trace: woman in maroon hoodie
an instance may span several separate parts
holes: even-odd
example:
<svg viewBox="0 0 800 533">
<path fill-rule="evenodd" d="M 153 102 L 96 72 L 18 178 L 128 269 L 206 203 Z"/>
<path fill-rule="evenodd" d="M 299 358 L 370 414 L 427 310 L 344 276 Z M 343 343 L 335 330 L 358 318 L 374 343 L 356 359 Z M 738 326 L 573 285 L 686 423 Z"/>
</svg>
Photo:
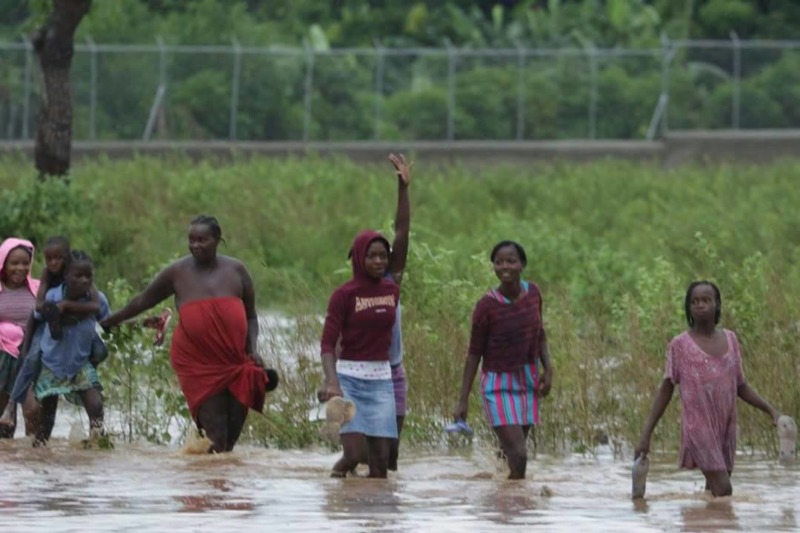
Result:
<svg viewBox="0 0 800 533">
<path fill-rule="evenodd" d="M 354 402 L 356 409 L 354 418 L 342 426 L 340 432 L 344 454 L 333 468 L 332 477 L 343 477 L 358 465 L 361 455 L 363 439 L 367 441 L 369 477 L 386 478 L 392 439 L 397 438 L 397 429 L 394 392 L 389 357 L 389 351 L 399 295 L 399 287 L 392 279 L 385 276 L 389 264 L 390 246 L 386 238 L 374 231 L 362 231 L 356 238 L 352 247 L 353 278 L 335 290 L 329 301 L 321 343 L 321 353 L 325 382 L 324 401 L 339 395 Z M 336 346 L 341 336 L 340 355 L 336 358 Z"/>
</svg>

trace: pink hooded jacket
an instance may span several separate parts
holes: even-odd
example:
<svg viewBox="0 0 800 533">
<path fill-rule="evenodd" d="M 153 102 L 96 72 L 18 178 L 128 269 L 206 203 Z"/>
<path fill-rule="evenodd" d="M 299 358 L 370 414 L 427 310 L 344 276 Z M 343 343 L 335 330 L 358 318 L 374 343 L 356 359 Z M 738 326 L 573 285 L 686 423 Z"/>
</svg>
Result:
<svg viewBox="0 0 800 533">
<path fill-rule="evenodd" d="M 24 338 L 24 333 L 23 329 L 15 324 L 7 322 L 0 322 L 0 350 L 1 350 L 15 357 L 19 357 L 19 348 Z M 34 247 L 31 242 L 23 239 L 9 238 L 0 243 L 0 279 L 2 278 L 3 270 L 7 258 L 11 251 L 20 246 L 30 249 L 32 258 L 33 258 Z M 39 280 L 33 279 L 29 272 L 27 279 L 28 288 L 35 298 L 40 284 Z M 0 293 L 3 289 L 3 284 L 0 282 Z"/>
</svg>

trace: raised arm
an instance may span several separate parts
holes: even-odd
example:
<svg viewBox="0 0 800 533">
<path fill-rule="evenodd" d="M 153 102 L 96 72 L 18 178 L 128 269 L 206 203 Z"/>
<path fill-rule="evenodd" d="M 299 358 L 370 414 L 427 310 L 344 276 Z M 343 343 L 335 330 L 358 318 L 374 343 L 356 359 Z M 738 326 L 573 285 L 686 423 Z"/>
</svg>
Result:
<svg viewBox="0 0 800 533">
<path fill-rule="evenodd" d="M 263 361 L 257 351 L 258 344 L 257 343 L 259 331 L 258 317 L 255 304 L 255 292 L 252 278 L 244 265 L 239 263 L 238 267 L 242 280 L 242 298 L 245 309 L 247 320 L 247 327 L 246 352 L 259 366 L 263 366 Z"/>
<path fill-rule="evenodd" d="M 407 258 L 410 229 L 410 204 L 408 190 L 413 162 L 407 163 L 403 154 L 398 155 L 390 154 L 389 158 L 395 169 L 398 180 L 397 210 L 394 225 L 395 236 L 392 245 L 392 252 L 389 270 L 396 282 L 400 285 Z"/>
<path fill-rule="evenodd" d="M 650 415 L 649 415 L 642 432 L 639 443 L 635 449 L 635 458 L 641 456 L 645 456 L 649 453 L 651 436 L 657 424 L 663 415 L 671 400 L 674 390 L 674 385 L 670 378 L 665 378 L 662 382 L 653 404 Z"/>
<path fill-rule="evenodd" d="M 105 329 L 109 329 L 118 325 L 122 322 L 134 317 L 143 312 L 153 307 L 165 299 L 174 294 L 174 285 L 173 278 L 176 267 L 175 262 L 160 272 L 150 284 L 140 293 L 132 299 L 123 308 L 100 321 L 100 325 Z"/>
</svg>

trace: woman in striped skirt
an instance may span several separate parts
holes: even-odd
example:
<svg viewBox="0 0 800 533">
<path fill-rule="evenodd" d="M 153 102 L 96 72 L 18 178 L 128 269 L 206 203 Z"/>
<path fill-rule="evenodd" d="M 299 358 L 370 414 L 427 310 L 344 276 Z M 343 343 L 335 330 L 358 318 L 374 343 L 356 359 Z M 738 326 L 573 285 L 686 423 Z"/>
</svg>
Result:
<svg viewBox="0 0 800 533">
<path fill-rule="evenodd" d="M 465 366 L 460 399 L 454 411 L 455 420 L 466 420 L 469 394 L 481 360 L 481 389 L 486 415 L 499 440 L 510 469 L 509 479 L 521 479 L 525 477 L 527 459 L 526 440 L 531 427 L 539 422 L 539 400 L 548 394 L 552 385 L 553 373 L 542 318 L 542 297 L 536 284 L 520 279 L 527 262 L 525 251 L 517 242 L 503 240 L 493 248 L 490 257 L 500 284 L 498 288 L 489 291 L 478 301 L 473 312 L 470 344 Z"/>
</svg>

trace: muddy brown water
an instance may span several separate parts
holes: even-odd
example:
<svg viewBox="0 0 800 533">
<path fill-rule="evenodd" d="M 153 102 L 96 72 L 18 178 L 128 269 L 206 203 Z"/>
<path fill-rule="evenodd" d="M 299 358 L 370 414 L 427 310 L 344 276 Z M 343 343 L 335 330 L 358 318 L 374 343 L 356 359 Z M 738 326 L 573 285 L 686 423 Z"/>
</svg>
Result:
<svg viewBox="0 0 800 533">
<path fill-rule="evenodd" d="M 398 473 L 390 473 L 390 480 L 330 479 L 327 475 L 338 454 L 325 450 L 276 450 L 244 445 L 224 456 L 190 455 L 177 446 L 117 443 L 114 451 L 84 450 L 70 431 L 76 420 L 61 412 L 52 444 L 46 449 L 33 449 L 28 439 L 19 435 L 12 441 L 0 441 L 0 532 L 122 531 L 231 531 L 256 530 L 285 531 L 500 531 L 523 530 L 560 531 L 800 531 L 800 467 L 783 467 L 770 458 L 739 457 L 734 475 L 734 496 L 715 500 L 704 494 L 701 474 L 677 469 L 673 458 L 653 458 L 645 501 L 630 501 L 630 463 L 602 453 L 592 457 L 538 457 L 529 462 L 528 479 L 519 483 L 505 480 L 503 466 L 488 450 L 465 448 L 419 452 L 404 450 Z"/>
</svg>

